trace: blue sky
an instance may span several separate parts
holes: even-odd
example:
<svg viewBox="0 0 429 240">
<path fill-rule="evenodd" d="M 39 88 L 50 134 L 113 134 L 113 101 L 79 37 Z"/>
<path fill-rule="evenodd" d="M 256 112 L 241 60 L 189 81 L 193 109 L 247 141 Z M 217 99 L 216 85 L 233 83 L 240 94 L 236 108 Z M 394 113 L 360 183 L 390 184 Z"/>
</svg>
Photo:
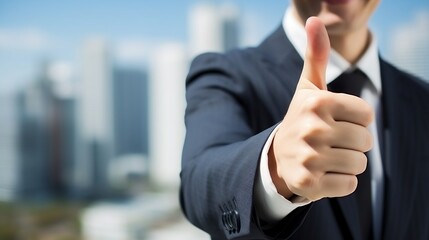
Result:
<svg viewBox="0 0 429 240">
<path fill-rule="evenodd" d="M 14 1 L 0 0 L 0 71 L 2 75 L 0 82 L 0 91 L 12 89 L 33 78 L 42 58 L 69 62 L 76 64 L 78 51 L 83 40 L 89 36 L 97 35 L 102 36 L 113 44 L 134 40 L 141 40 L 149 44 L 170 41 L 187 42 L 187 17 L 190 7 L 201 1 L 195 0 L 168 0 L 86 1 L 81 0 L 65 1 L 44 0 L 32 1 L 18 0 Z M 423 12 L 429 14 L 429 0 L 382 0 L 380 6 L 372 19 L 371 24 L 379 40 L 383 54 L 389 56 L 389 39 L 395 28 L 411 21 L 416 14 Z M 285 7 L 289 4 L 289 0 L 230 0 L 206 1 L 207 2 L 221 3 L 230 2 L 237 5 L 243 15 L 242 22 L 247 22 L 245 31 L 252 32 L 252 39 L 248 39 L 247 43 L 257 43 L 276 27 L 280 24 Z"/>
</svg>

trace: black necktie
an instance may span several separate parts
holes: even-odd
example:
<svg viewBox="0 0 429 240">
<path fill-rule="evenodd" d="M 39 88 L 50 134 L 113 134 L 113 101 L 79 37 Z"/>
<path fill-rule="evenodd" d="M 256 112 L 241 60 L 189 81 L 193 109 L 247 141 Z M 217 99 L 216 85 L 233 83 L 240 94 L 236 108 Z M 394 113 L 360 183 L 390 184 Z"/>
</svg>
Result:
<svg viewBox="0 0 429 240">
<path fill-rule="evenodd" d="M 358 185 L 356 190 L 353 194 L 356 198 L 358 205 L 358 209 L 359 215 L 362 234 L 363 239 L 372 239 L 372 212 L 371 189 L 371 185 L 370 166 L 369 161 L 366 169 L 363 174 L 358 175 Z M 365 74 L 357 68 L 355 71 L 349 72 L 344 73 L 328 85 L 328 89 L 333 92 L 344 93 L 354 95 L 360 97 L 362 90 L 364 86 L 369 80 Z"/>
</svg>

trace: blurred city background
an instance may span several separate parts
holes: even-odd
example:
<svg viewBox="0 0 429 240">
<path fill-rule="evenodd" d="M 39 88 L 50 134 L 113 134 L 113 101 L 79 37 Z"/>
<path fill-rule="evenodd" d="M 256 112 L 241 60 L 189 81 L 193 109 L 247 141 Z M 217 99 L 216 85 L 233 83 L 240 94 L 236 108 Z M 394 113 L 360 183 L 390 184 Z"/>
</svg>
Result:
<svg viewBox="0 0 429 240">
<path fill-rule="evenodd" d="M 73 240 L 196 239 L 208 239 L 207 235 L 193 227 L 184 218 L 178 205 L 178 192 L 181 150 L 184 134 L 183 114 L 186 104 L 184 98 L 184 82 L 191 58 L 206 51 L 225 51 L 232 48 L 254 46 L 280 25 L 288 0 L 247 1 L 243 0 L 203 1 L 192 0 L 170 1 L 163 0 L 153 1 L 48 1 L 12 1 L 0 0 L 0 239 L 39 240 Z M 429 80 L 429 1 L 409 1 L 391 0 L 383 2 L 370 22 L 380 46 L 381 54 L 399 67 Z"/>
</svg>

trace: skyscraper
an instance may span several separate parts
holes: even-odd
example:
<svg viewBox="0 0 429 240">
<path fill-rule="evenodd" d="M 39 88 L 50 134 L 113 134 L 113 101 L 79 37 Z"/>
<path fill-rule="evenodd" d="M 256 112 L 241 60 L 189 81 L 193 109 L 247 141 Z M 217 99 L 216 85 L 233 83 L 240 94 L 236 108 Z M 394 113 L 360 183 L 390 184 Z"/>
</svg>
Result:
<svg viewBox="0 0 429 240">
<path fill-rule="evenodd" d="M 147 155 L 148 151 L 148 86 L 146 73 L 140 70 L 131 69 L 115 68 L 113 80 L 114 105 L 115 145 L 115 155 L 118 156 L 129 154 L 143 154 Z"/>
<path fill-rule="evenodd" d="M 57 159 L 54 152 L 57 148 L 54 133 L 55 128 L 54 123 L 55 112 L 54 111 L 54 98 L 52 90 L 52 83 L 47 75 L 48 62 L 44 62 L 41 67 L 40 75 L 36 81 L 30 83 L 21 90 L 18 95 L 18 120 L 19 134 L 18 145 L 19 153 L 18 170 L 16 174 L 18 178 L 18 198 L 23 199 L 29 199 L 50 197 L 52 194 L 53 173 Z"/>
<path fill-rule="evenodd" d="M 19 170 L 19 155 L 18 144 L 19 140 L 18 117 L 18 108 L 16 98 L 16 96 L 12 94 L 5 94 L 0 96 L 0 118 L 2 125 L 0 129 L 0 197 L 0 201 L 11 201 L 17 197 L 19 185 L 19 178 L 18 174 Z"/>
<path fill-rule="evenodd" d="M 235 48 L 239 45 L 239 14 L 237 8 L 232 4 L 217 6 L 205 3 L 195 5 L 191 10 L 189 18 L 190 46 L 191 55 L 194 56 L 201 53 L 210 51 L 215 52 L 221 52 Z"/>
<path fill-rule="evenodd" d="M 40 73 L 36 80 L 25 86 L 15 95 L 2 96 L 0 100 L 1 107 L 0 120 L 3 126 L 0 132 L 0 200 L 29 200 L 54 197 L 60 196 L 66 192 L 69 185 L 68 177 L 72 160 L 72 153 L 74 133 L 74 99 L 66 99 L 58 96 L 55 91 L 55 84 L 49 73 L 50 63 L 44 62 L 41 66 Z"/>
<path fill-rule="evenodd" d="M 78 130 L 76 159 L 74 173 L 74 187 L 77 195 L 95 195 L 95 197 L 107 194 L 109 188 L 107 171 L 109 163 L 113 157 L 114 149 L 113 113 L 112 108 L 113 104 L 112 95 L 112 69 L 107 45 L 102 39 L 96 38 L 92 38 L 87 40 L 84 44 L 82 52 L 82 59 L 81 74 L 77 90 L 77 126 Z"/>
<path fill-rule="evenodd" d="M 220 11 L 222 20 L 221 19 L 222 25 L 221 31 L 222 37 L 222 50 L 227 51 L 238 47 L 240 43 L 239 40 L 239 33 L 240 29 L 239 18 L 239 13 L 238 8 L 233 5 L 229 4 L 225 4 L 220 7 Z"/>
<path fill-rule="evenodd" d="M 149 91 L 150 101 L 149 110 L 150 121 L 149 134 L 150 138 L 149 147 L 149 172 L 151 181 L 156 185 L 167 188 L 177 187 L 179 183 L 179 174 L 180 170 L 181 154 L 184 138 L 184 130 L 185 90 L 185 81 L 188 65 L 186 50 L 181 44 L 175 43 L 162 45 L 155 53 L 151 63 L 149 77 Z"/>
<path fill-rule="evenodd" d="M 116 191 L 131 193 L 134 185 L 141 185 L 145 182 L 147 174 L 148 134 L 148 81 L 146 72 L 144 71 L 131 68 L 116 68 L 114 72 L 113 82 L 114 112 L 115 148 L 115 157 L 113 161 L 109 166 L 109 172 Z"/>
</svg>

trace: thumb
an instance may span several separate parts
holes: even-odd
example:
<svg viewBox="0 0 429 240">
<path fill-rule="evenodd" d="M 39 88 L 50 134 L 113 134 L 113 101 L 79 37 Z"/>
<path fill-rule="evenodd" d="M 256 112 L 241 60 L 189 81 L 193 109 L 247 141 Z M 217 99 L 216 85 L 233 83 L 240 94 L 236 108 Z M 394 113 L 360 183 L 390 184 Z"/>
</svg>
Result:
<svg viewBox="0 0 429 240">
<path fill-rule="evenodd" d="M 310 17 L 307 21 L 305 27 L 307 35 L 307 47 L 304 61 L 304 65 L 300 80 L 298 84 L 298 88 L 313 88 L 315 87 L 321 90 L 326 90 L 327 88 L 325 78 L 326 68 L 328 60 L 330 48 L 330 43 L 328 35 L 325 27 L 323 23 L 316 17 Z"/>
</svg>

